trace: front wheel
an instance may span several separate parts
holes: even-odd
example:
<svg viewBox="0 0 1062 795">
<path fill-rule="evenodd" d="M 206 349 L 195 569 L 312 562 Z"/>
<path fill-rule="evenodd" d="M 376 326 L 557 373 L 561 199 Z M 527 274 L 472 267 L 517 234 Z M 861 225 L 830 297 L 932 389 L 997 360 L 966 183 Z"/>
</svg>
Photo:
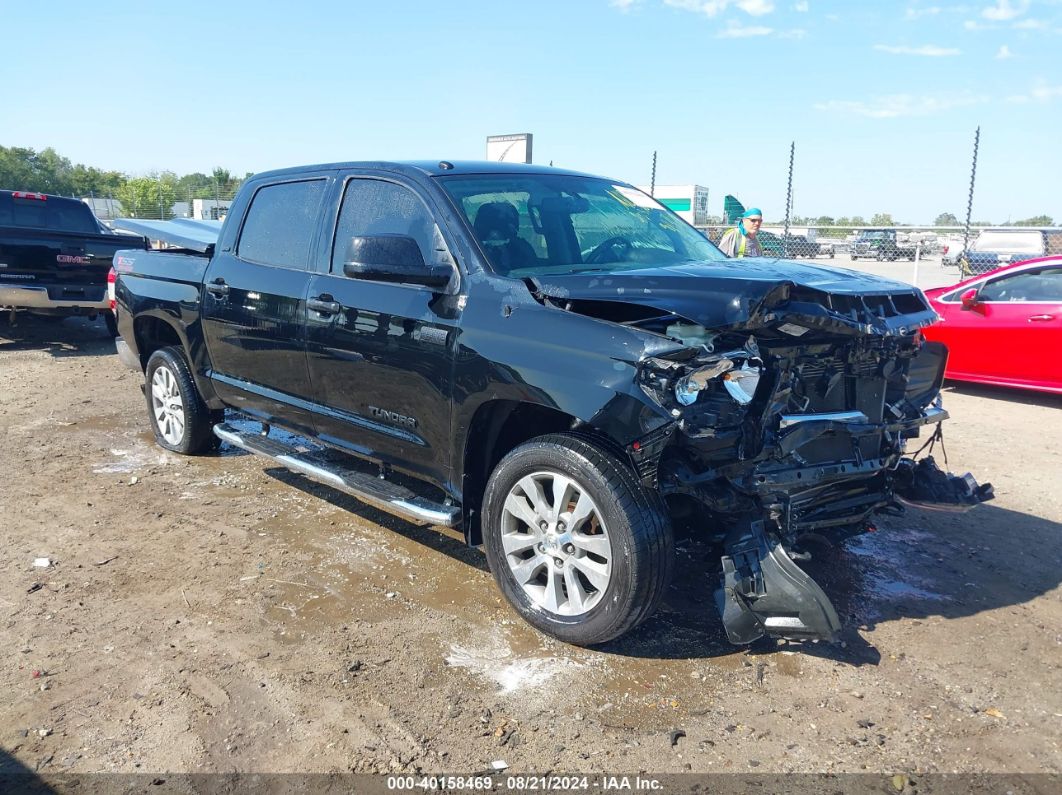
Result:
<svg viewBox="0 0 1062 795">
<path fill-rule="evenodd" d="M 166 347 L 155 351 L 149 358 L 145 372 L 147 383 L 145 391 L 150 420 L 157 443 L 165 449 L 188 455 L 200 454 L 213 449 L 218 445 L 212 430 L 214 422 L 217 418 L 206 406 L 196 387 L 189 367 L 181 350 L 175 347 Z"/>
<path fill-rule="evenodd" d="M 674 555 L 672 530 L 660 503 L 641 487 L 631 470 L 609 453 L 583 438 L 563 434 L 536 438 L 516 448 L 501 461 L 491 475 L 484 498 L 483 527 L 487 561 L 504 596 L 529 624 L 563 641 L 584 647 L 618 638 L 654 613 L 670 581 Z"/>
</svg>

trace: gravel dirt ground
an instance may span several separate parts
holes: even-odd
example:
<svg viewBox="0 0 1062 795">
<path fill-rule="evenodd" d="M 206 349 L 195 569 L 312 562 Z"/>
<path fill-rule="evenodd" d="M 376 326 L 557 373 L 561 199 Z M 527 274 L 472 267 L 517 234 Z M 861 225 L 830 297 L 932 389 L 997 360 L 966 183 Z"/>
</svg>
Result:
<svg viewBox="0 0 1062 795">
<path fill-rule="evenodd" d="M 0 740 L 1 758 L 41 772 L 479 772 L 502 759 L 512 771 L 731 772 L 1054 772 L 1062 771 L 1062 534 L 1062 399 L 949 384 L 946 438 L 950 468 L 995 483 L 997 500 L 963 516 L 918 511 L 880 522 L 878 531 L 821 556 L 815 566 L 848 627 L 842 645 L 766 643 L 738 649 L 724 639 L 712 600 L 718 558 L 692 539 L 679 540 L 679 573 L 663 609 L 638 632 L 598 650 L 572 648 L 535 633 L 502 602 L 479 551 L 466 548 L 457 534 L 410 525 L 237 450 L 193 459 L 167 453 L 152 443 L 138 375 L 122 368 L 101 323 L 21 321 L 0 327 Z"/>
</svg>

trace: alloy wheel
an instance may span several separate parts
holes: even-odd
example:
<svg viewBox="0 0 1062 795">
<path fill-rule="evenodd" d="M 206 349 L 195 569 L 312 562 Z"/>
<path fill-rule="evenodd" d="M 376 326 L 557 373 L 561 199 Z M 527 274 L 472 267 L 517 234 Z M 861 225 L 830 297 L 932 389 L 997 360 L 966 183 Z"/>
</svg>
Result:
<svg viewBox="0 0 1062 795">
<path fill-rule="evenodd" d="M 151 383 L 151 395 L 152 409 L 158 431 L 170 445 L 179 445 L 183 437 L 186 423 L 184 404 L 176 378 L 167 366 L 161 365 L 154 370 Z"/>
<path fill-rule="evenodd" d="M 501 540 L 506 562 L 517 583 L 534 604 L 555 614 L 566 616 L 580 616 L 592 610 L 603 598 L 612 576 L 612 552 L 608 534 L 600 509 L 583 486 L 576 481 L 558 472 L 538 471 L 521 478 L 512 488 L 506 497 L 501 519 Z"/>
</svg>

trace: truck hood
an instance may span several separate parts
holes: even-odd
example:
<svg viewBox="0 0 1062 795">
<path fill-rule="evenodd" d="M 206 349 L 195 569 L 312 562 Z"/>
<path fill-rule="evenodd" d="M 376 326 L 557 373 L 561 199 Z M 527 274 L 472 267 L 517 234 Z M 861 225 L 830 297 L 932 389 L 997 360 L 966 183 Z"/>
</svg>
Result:
<svg viewBox="0 0 1062 795">
<path fill-rule="evenodd" d="M 782 259 L 774 260 L 757 258 L 716 262 L 689 262 L 680 265 L 649 267 L 607 273 L 595 272 L 560 275 L 545 275 L 529 280 L 535 292 L 550 298 L 581 302 L 606 302 L 636 304 L 680 316 L 709 328 L 718 328 L 746 323 L 767 304 L 774 305 L 780 295 L 788 295 L 797 287 L 807 299 L 843 314 L 850 314 L 852 308 L 865 309 L 863 298 L 874 296 L 917 296 L 917 304 L 905 301 L 904 306 L 928 310 L 917 289 L 907 284 L 852 270 Z M 838 301 L 831 300 L 830 296 L 841 297 Z"/>
</svg>

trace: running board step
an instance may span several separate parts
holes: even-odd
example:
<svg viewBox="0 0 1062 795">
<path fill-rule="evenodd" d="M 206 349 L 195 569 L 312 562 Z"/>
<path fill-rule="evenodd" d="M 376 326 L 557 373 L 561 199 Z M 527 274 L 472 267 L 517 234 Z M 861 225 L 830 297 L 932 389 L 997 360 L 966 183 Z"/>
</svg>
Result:
<svg viewBox="0 0 1062 795">
<path fill-rule="evenodd" d="M 449 527 L 455 527 L 460 519 L 460 510 L 458 506 L 433 502 L 404 487 L 372 475 L 318 459 L 313 452 L 303 452 L 276 439 L 240 431 L 227 423 L 218 423 L 213 429 L 214 434 L 223 441 L 252 453 L 271 459 L 289 469 L 316 481 L 343 491 L 366 503 L 415 523 Z"/>
</svg>

